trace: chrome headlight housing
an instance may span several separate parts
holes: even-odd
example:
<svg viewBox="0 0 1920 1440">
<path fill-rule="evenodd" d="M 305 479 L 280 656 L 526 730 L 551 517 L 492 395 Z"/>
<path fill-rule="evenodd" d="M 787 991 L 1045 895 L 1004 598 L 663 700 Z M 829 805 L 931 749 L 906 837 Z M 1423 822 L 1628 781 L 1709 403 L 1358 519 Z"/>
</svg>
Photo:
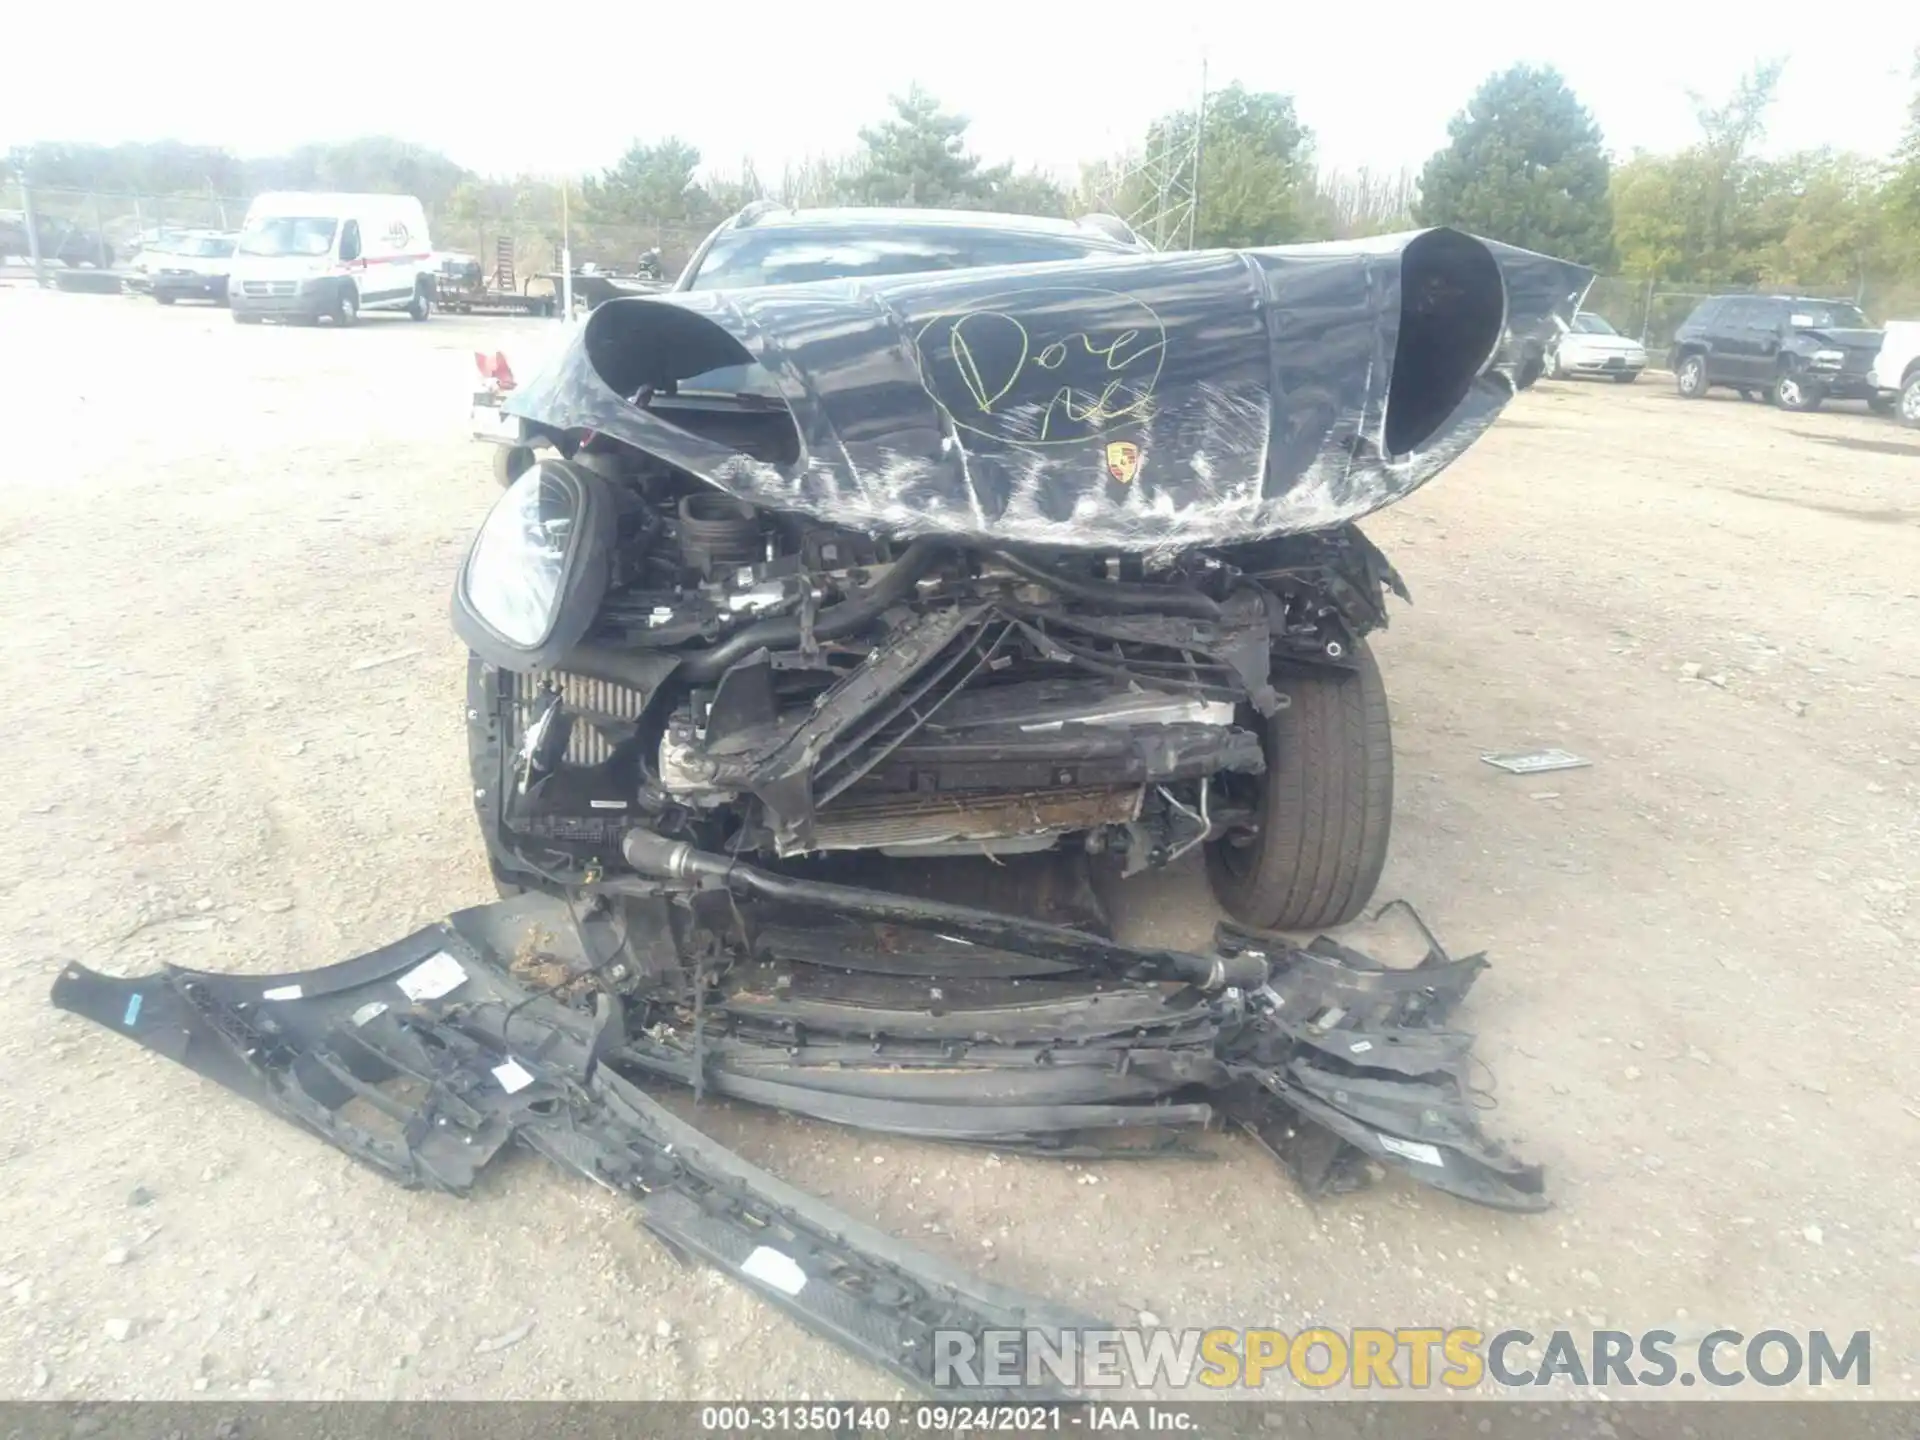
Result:
<svg viewBox="0 0 1920 1440">
<path fill-rule="evenodd" d="M 484 660 L 512 671 L 537 670 L 553 665 L 585 636 L 608 588 L 618 509 L 600 476 L 565 461 L 546 457 L 523 473 L 498 499 L 471 545 L 455 585 L 453 627 L 467 645 Z"/>
</svg>

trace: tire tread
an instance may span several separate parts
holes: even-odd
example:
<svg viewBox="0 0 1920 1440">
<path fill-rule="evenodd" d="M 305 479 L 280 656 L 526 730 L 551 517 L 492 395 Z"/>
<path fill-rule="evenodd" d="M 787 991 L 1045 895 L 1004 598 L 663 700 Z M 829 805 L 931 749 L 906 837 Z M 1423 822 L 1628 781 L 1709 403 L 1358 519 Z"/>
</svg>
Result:
<svg viewBox="0 0 1920 1440">
<path fill-rule="evenodd" d="M 1236 919 L 1263 928 L 1304 929 L 1337 925 L 1355 918 L 1371 897 L 1384 867 L 1390 831 L 1393 777 L 1390 718 L 1384 685 L 1370 650 L 1362 643 L 1356 647 L 1356 668 L 1351 672 L 1300 677 L 1285 686 L 1292 704 L 1275 721 L 1267 778 L 1266 813 L 1256 861 L 1241 875 L 1232 874 L 1212 852 L 1209 867 L 1217 898 Z"/>
</svg>

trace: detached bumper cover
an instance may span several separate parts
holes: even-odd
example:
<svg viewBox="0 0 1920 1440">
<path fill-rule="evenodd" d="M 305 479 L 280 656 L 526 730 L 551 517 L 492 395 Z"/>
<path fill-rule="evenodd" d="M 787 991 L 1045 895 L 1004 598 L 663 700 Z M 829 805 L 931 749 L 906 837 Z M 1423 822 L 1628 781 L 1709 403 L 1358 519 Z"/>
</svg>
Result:
<svg viewBox="0 0 1920 1440">
<path fill-rule="evenodd" d="M 1253 1134 L 1314 1194 L 1363 1185 L 1370 1159 L 1461 1197 L 1515 1211 L 1545 1208 L 1542 1174 L 1482 1135 L 1467 1077 L 1472 1037 L 1440 1027 L 1486 961 L 1449 959 L 1435 944 L 1419 967 L 1393 970 L 1324 939 L 1303 950 L 1223 926 L 1215 958 L 1128 948 L 1076 932 L 949 906 L 939 931 L 875 918 L 912 912 L 914 902 L 839 886 L 820 904 L 803 882 L 783 906 L 738 889 L 732 895 L 629 900 L 623 926 L 591 917 L 583 934 L 563 902 L 536 894 L 460 912 L 382 949 L 325 969 L 264 977 L 170 969 L 127 980 L 68 965 L 53 986 L 53 1004 L 125 1035 L 299 1125 L 405 1185 L 462 1194 L 512 1141 L 633 1200 L 641 1223 L 679 1257 L 702 1259 L 848 1350 L 923 1390 L 932 1388 L 934 1331 L 1057 1330 L 1101 1322 L 967 1274 L 834 1210 L 743 1160 L 658 1104 L 640 1082 L 672 1082 L 862 1128 L 1062 1155 L 1140 1154 L 1121 1140 L 1224 1120 Z M 688 941 L 688 908 L 725 914 L 740 939 Z M 693 952 L 700 991 L 688 1001 L 680 952 Z M 1242 989 L 1219 981 L 1266 971 L 1266 983 Z M 1174 972 L 1213 977 L 1214 985 L 1167 983 Z M 606 930 L 623 937 L 606 961 Z"/>
<path fill-rule="evenodd" d="M 710 1263 L 818 1332 L 915 1385 L 930 1385 L 933 1331 L 1066 1327 L 1099 1322 L 963 1273 L 815 1200 L 711 1141 L 595 1058 L 606 1024 L 537 995 L 468 936 L 516 932 L 507 902 L 461 915 L 345 964 L 299 974 L 243 978 L 172 969 L 134 981 L 69 967 L 55 984 L 54 1004 L 119 1031 L 309 1130 L 407 1186 L 465 1194 L 486 1165 L 514 1140 L 636 1202 L 641 1223 L 679 1257 Z M 531 906 L 541 924 L 558 918 L 541 906 Z"/>
</svg>

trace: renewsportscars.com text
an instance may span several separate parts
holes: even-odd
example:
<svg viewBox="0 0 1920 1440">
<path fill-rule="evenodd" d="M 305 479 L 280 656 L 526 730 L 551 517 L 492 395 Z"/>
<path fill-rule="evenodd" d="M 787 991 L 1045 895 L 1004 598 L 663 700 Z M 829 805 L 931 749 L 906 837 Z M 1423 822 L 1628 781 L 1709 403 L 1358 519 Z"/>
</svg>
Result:
<svg viewBox="0 0 1920 1440">
<path fill-rule="evenodd" d="M 1343 1386 L 1354 1390 L 1520 1388 L 1555 1386 L 1631 1388 L 1871 1385 L 1871 1333 L 1714 1330 L 1697 1340 L 1682 1341 L 1673 1331 L 1496 1331 L 1431 1328 L 1306 1329 L 1292 1334 L 1274 1329 L 1149 1330 L 1133 1329 L 1033 1330 L 935 1331 L 934 1386 L 1036 1387 L 1233 1390 L 1297 1385 L 1318 1391 Z"/>
</svg>

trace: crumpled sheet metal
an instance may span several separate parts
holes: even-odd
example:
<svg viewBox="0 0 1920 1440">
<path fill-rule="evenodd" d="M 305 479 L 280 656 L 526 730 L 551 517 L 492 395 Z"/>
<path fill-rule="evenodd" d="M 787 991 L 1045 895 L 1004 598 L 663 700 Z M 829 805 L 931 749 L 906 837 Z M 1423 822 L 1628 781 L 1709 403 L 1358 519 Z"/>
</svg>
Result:
<svg viewBox="0 0 1920 1440">
<path fill-rule="evenodd" d="M 558 431 L 597 431 L 634 445 L 751 503 L 889 535 L 946 534 L 991 543 L 1159 551 L 1328 529 L 1401 499 L 1450 464 L 1488 427 L 1516 390 L 1516 338 L 1544 333 L 1575 310 L 1593 276 L 1586 268 L 1443 229 L 1352 242 L 1141 256 L 613 301 L 596 309 L 562 356 L 509 397 L 508 411 Z M 632 402 L 712 369 L 755 361 L 767 370 L 792 415 L 799 447 L 782 458 L 750 455 L 682 408 Z"/>
</svg>

